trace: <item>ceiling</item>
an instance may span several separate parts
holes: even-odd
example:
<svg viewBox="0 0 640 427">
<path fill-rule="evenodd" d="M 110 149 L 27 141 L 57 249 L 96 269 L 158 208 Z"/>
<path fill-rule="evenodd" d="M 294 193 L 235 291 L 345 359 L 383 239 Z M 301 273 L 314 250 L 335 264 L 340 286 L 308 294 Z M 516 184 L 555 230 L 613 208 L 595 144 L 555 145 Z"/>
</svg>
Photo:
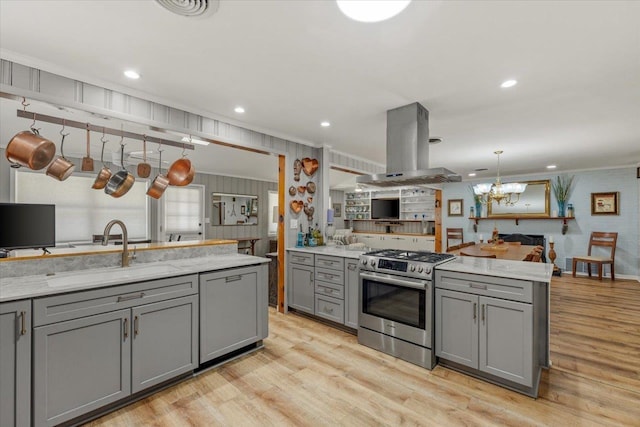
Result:
<svg viewBox="0 0 640 427">
<path fill-rule="evenodd" d="M 60 74 L 131 91 L 173 105 L 228 120 L 301 142 L 328 146 L 379 163 L 385 163 L 386 110 L 418 101 L 430 111 L 430 133 L 445 140 L 430 148 L 430 164 L 466 175 L 477 168 L 489 168 L 477 177 L 495 176 L 496 162 L 495 150 L 502 149 L 501 168 L 502 175 L 547 173 L 546 165 L 556 164 L 558 171 L 640 165 L 640 2 L 584 1 L 530 2 L 478 1 L 415 1 L 393 19 L 380 23 L 358 23 L 343 16 L 333 1 L 221 1 L 217 12 L 205 18 L 186 18 L 171 14 L 152 1 L 0 1 L 0 54 L 7 59 L 26 62 Z M 126 79 L 122 73 L 132 67 L 143 75 L 137 82 Z M 517 78 L 518 86 L 501 90 L 501 81 Z M 233 167 L 242 177 L 246 166 L 239 159 Z M 247 110 L 241 116 L 232 110 L 239 104 Z M 329 128 L 319 127 L 323 119 L 332 122 Z M 203 151 L 203 159 L 211 159 L 213 151 Z"/>
</svg>

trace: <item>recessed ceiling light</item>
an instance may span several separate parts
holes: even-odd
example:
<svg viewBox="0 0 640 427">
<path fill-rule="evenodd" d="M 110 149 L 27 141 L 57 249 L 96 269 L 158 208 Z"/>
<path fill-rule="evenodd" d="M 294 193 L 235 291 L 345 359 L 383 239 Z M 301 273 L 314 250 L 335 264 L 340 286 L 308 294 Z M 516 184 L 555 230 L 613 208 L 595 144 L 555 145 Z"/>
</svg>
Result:
<svg viewBox="0 0 640 427">
<path fill-rule="evenodd" d="M 197 139 L 190 137 L 186 137 L 186 136 L 182 138 L 182 142 L 193 144 L 206 146 L 210 144 L 208 141 L 205 141 Z"/>
<path fill-rule="evenodd" d="M 246 110 L 242 107 L 240 106 L 236 106 L 238 107 L 235 107 L 234 111 L 237 113 L 244 113 L 245 111 Z"/>
<path fill-rule="evenodd" d="M 342 13 L 354 20 L 362 22 L 379 22 L 389 19 L 403 11 L 409 4 L 412 0 L 336 0 L 338 6 Z"/>
<path fill-rule="evenodd" d="M 516 85 L 517 84 L 517 80 L 516 80 L 510 79 L 512 80 L 508 80 L 504 81 L 501 85 L 501 88 L 510 88 Z"/>
<path fill-rule="evenodd" d="M 476 173 L 469 173 L 468 175 L 469 177 L 473 177 L 476 176 Z"/>
<path fill-rule="evenodd" d="M 549 165 L 545 168 L 550 169 L 554 169 L 558 166 L 554 165 Z"/>
<path fill-rule="evenodd" d="M 125 70 L 124 73 L 125 76 L 130 79 L 138 79 L 140 78 L 140 74 L 137 72 L 133 70 Z"/>
<path fill-rule="evenodd" d="M 322 121 L 324 122 L 321 122 L 321 126 L 323 127 L 327 127 L 331 126 L 330 122 L 326 121 Z"/>
</svg>

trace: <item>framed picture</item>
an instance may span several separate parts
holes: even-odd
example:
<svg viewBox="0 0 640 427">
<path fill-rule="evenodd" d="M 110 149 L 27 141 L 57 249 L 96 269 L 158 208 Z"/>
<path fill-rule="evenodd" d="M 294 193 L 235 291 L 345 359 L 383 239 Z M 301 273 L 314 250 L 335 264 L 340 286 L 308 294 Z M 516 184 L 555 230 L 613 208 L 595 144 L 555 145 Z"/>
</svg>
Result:
<svg viewBox="0 0 640 427">
<path fill-rule="evenodd" d="M 605 193 L 591 193 L 591 215 L 619 215 L 619 192 L 609 192 Z"/>
<path fill-rule="evenodd" d="M 334 217 L 341 217 L 341 203 L 334 203 L 332 204 L 332 208 L 334 211 Z"/>
<path fill-rule="evenodd" d="M 241 207 L 241 215 L 245 215 L 245 207 L 243 204 Z"/>
<path fill-rule="evenodd" d="M 448 216 L 463 216 L 463 199 L 449 199 L 448 202 Z"/>
</svg>

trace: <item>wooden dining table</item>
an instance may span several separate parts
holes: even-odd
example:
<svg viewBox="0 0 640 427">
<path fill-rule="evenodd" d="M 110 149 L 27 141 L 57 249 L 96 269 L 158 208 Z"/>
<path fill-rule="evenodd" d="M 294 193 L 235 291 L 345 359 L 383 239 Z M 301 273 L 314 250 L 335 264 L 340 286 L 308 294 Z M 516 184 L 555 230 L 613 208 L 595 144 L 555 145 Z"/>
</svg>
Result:
<svg viewBox="0 0 640 427">
<path fill-rule="evenodd" d="M 448 253 L 460 256 L 462 252 L 472 256 L 485 256 L 495 254 L 497 259 L 514 260 L 523 260 L 527 254 L 528 254 L 537 246 L 531 245 L 516 245 L 505 243 L 496 245 L 490 244 L 478 244 L 469 246 L 459 249 L 448 251 Z"/>
</svg>

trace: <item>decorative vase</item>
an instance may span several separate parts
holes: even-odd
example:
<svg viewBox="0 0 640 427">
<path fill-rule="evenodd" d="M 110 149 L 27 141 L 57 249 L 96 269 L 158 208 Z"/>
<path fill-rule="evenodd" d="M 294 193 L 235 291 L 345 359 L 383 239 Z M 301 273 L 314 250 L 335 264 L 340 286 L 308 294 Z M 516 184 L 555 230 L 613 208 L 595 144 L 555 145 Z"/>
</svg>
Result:
<svg viewBox="0 0 640 427">
<path fill-rule="evenodd" d="M 564 217 L 565 215 L 565 201 L 561 201 L 559 200 L 557 201 L 558 207 L 558 216 L 560 217 Z"/>
<path fill-rule="evenodd" d="M 475 214 L 476 218 L 480 218 L 482 215 L 482 203 L 478 203 L 480 202 L 476 203 L 475 204 Z"/>
</svg>

